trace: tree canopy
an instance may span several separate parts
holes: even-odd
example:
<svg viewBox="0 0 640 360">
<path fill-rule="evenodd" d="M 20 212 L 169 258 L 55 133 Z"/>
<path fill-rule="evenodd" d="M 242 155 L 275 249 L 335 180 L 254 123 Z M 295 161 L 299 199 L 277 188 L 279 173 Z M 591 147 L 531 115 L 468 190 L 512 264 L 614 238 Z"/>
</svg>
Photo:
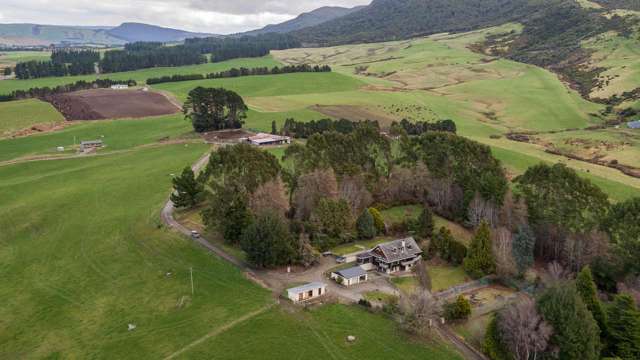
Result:
<svg viewBox="0 0 640 360">
<path fill-rule="evenodd" d="M 297 260 L 297 245 L 295 240 L 281 216 L 268 212 L 258 215 L 254 220 L 243 232 L 240 243 L 241 247 L 245 252 L 250 263 L 260 268 L 286 265 L 291 264 Z"/>
<path fill-rule="evenodd" d="M 183 111 L 185 118 L 191 121 L 195 131 L 200 132 L 228 129 L 234 129 L 241 128 L 244 122 L 248 108 L 241 96 L 232 91 L 221 88 L 211 88 L 197 87 L 189 92 L 187 99 L 183 106 Z"/>
</svg>

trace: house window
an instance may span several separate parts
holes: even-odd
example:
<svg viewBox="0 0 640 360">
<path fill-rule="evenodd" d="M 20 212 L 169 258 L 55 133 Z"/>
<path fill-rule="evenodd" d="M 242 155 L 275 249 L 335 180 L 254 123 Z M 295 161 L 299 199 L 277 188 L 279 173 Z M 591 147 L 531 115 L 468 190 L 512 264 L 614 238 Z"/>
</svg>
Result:
<svg viewBox="0 0 640 360">
<path fill-rule="evenodd" d="M 361 281 L 366 281 L 366 275 L 362 275 L 364 276 L 360 276 L 359 281 L 363 282 Z"/>
<path fill-rule="evenodd" d="M 322 295 L 322 288 L 319 288 L 318 291 L 318 296 Z"/>
<path fill-rule="evenodd" d="M 298 300 L 300 301 L 304 300 L 304 295 L 303 293 L 299 293 L 298 296 Z"/>
<path fill-rule="evenodd" d="M 313 290 L 309 290 L 308 293 L 308 297 L 313 297 Z"/>
</svg>

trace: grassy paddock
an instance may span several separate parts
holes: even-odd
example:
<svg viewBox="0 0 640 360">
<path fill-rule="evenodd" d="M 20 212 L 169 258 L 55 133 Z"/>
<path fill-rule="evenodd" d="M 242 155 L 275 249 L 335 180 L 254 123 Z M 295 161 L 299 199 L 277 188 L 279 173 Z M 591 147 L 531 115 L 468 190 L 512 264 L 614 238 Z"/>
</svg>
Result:
<svg viewBox="0 0 640 360">
<path fill-rule="evenodd" d="M 54 124 L 64 121 L 63 117 L 51 104 L 35 99 L 7 102 L 0 102 L 0 138 L 11 134 L 19 130 L 25 129 L 37 124 Z"/>
<path fill-rule="evenodd" d="M 247 322 L 238 325 L 207 341 L 185 354 L 185 358 L 247 359 L 255 359 L 257 353 L 263 359 L 293 359 L 326 357 L 334 359 L 388 359 L 392 358 L 413 359 L 436 359 L 440 360 L 461 359 L 453 350 L 440 343 L 408 339 L 393 321 L 382 316 L 372 314 L 356 306 L 334 305 L 325 305 L 308 311 L 275 309 L 260 315 Z M 356 336 L 356 341 L 350 343 L 345 340 L 348 335 Z"/>
<path fill-rule="evenodd" d="M 170 187 L 170 176 L 194 161 L 206 150 L 205 146 L 170 145 L 102 157 L 29 163 L 0 167 L 0 242 L 0 255 L 3 277 L 0 294 L 5 300 L 0 312 L 4 330 L 0 332 L 0 358 L 26 357 L 31 358 L 57 357 L 62 358 L 162 358 L 212 330 L 269 303 L 269 293 L 249 282 L 232 266 L 207 254 L 187 239 L 167 231 L 160 226 L 159 211 Z M 189 271 L 194 268 L 195 296 L 190 295 Z M 137 325 L 136 331 L 126 331 L 129 322 Z"/>
<path fill-rule="evenodd" d="M 244 67 L 248 68 L 259 67 L 270 67 L 282 65 L 281 63 L 275 60 L 270 56 L 259 58 L 251 58 L 235 59 L 217 63 L 209 63 L 205 64 L 176 67 L 164 67 L 144 69 L 126 72 L 102 74 L 98 76 L 104 79 L 123 80 L 133 79 L 140 83 L 144 83 L 149 78 L 156 77 L 169 76 L 177 74 L 203 74 L 227 70 L 234 67 L 237 68 Z M 22 80 L 12 80 L 0 81 L 0 94 L 6 94 L 16 90 L 25 90 L 34 87 L 53 87 L 64 84 L 72 83 L 81 80 L 89 81 L 97 79 L 98 75 L 84 75 L 80 76 L 54 77 L 36 79 Z"/>
</svg>

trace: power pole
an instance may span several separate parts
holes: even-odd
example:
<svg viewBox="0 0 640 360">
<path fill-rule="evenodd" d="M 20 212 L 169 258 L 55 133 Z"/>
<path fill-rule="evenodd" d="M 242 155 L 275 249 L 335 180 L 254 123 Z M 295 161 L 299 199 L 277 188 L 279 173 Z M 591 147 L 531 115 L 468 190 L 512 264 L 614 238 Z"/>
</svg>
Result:
<svg viewBox="0 0 640 360">
<path fill-rule="evenodd" d="M 190 268 L 190 273 L 191 283 L 192 297 L 194 294 L 194 290 L 193 273 L 193 267 Z"/>
</svg>

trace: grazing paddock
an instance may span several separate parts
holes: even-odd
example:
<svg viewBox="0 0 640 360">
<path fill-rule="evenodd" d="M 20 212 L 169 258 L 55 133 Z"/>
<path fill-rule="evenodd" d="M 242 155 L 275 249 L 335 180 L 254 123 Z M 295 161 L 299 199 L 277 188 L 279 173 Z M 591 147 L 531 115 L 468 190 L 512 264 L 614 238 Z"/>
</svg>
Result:
<svg viewBox="0 0 640 360">
<path fill-rule="evenodd" d="M 21 130 L 27 129 L 35 125 L 52 125 L 59 124 L 65 119 L 54 107 L 47 103 L 36 99 L 27 100 L 6 102 L 0 102 L 0 138 L 9 136 Z"/>
<path fill-rule="evenodd" d="M 350 306 L 329 304 L 304 311 L 298 309 L 274 308 L 232 328 L 206 341 L 184 354 L 186 358 L 247 359 L 255 359 L 256 354 L 260 354 L 260 358 L 266 360 L 279 359 L 327 358 L 334 359 L 412 359 L 439 360 L 462 359 L 453 349 L 435 340 L 408 339 L 392 320 L 386 317 L 373 314 L 357 306 Z M 355 336 L 356 340 L 350 343 L 346 339 L 348 335 Z"/>
</svg>

